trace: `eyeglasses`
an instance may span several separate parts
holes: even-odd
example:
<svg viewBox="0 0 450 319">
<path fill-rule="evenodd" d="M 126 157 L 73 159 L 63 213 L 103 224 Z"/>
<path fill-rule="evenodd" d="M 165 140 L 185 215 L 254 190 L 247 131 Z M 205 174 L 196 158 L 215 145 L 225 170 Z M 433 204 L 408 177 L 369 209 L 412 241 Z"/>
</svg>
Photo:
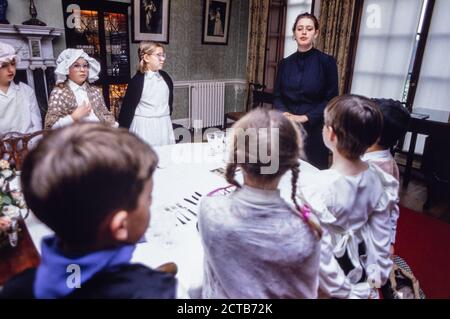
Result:
<svg viewBox="0 0 450 319">
<path fill-rule="evenodd" d="M 159 59 L 165 59 L 166 57 L 166 53 L 160 53 L 156 54 L 151 54 L 157 57 Z"/>
<path fill-rule="evenodd" d="M 89 64 L 79 64 L 77 63 L 71 66 L 71 67 L 78 71 L 82 69 L 89 69 Z"/>
</svg>

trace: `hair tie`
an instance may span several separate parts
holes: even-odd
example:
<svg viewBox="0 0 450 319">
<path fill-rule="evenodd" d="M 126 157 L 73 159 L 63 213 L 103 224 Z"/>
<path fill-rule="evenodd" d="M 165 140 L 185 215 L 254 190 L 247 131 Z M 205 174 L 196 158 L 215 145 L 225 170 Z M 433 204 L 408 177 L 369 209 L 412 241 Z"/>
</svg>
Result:
<svg viewBox="0 0 450 319">
<path fill-rule="evenodd" d="M 308 221 L 310 217 L 311 213 L 311 210 L 306 204 L 301 207 L 300 206 L 300 211 L 301 215 L 305 221 Z"/>
<path fill-rule="evenodd" d="M 230 184 L 230 185 L 223 187 L 218 188 L 206 194 L 207 197 L 213 196 L 220 192 L 222 192 L 222 196 L 224 192 L 225 193 L 227 194 L 231 192 L 230 188 L 237 187 L 235 186 Z"/>
</svg>

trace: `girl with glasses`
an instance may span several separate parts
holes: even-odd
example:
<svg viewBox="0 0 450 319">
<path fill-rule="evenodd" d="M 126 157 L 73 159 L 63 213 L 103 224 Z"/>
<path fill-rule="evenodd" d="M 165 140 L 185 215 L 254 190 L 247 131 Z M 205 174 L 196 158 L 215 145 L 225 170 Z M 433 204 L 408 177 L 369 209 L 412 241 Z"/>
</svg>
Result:
<svg viewBox="0 0 450 319">
<path fill-rule="evenodd" d="M 113 115 L 106 106 L 100 89 L 90 84 L 98 80 L 100 71 L 100 64 L 81 49 L 66 49 L 59 55 L 55 72 L 56 80 L 56 85 L 50 96 L 47 114 L 45 120 L 45 129 L 65 126 L 80 121 L 86 121 L 99 122 L 111 126 L 118 126 Z"/>
<path fill-rule="evenodd" d="M 175 143 L 174 133 L 170 116 L 172 114 L 173 94 L 173 84 L 172 80 L 168 74 L 162 70 L 166 59 L 165 49 L 161 44 L 153 42 L 141 42 L 138 53 L 140 62 L 137 73 L 129 82 L 126 94 L 124 98 L 118 120 L 121 127 L 127 128 L 152 146 L 157 146 L 171 144 Z"/>
</svg>

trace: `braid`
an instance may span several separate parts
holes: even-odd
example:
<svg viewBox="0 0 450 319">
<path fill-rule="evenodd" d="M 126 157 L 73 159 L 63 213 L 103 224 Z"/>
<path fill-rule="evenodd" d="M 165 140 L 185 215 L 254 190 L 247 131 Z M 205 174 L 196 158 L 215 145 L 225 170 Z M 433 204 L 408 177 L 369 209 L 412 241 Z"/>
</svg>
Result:
<svg viewBox="0 0 450 319">
<path fill-rule="evenodd" d="M 299 168 L 300 164 L 299 162 L 298 162 L 293 165 L 291 169 L 292 173 L 292 177 L 291 181 L 292 187 L 291 198 L 298 212 L 301 213 L 301 209 L 297 202 L 296 197 L 297 187 L 297 183 L 300 170 Z M 318 238 L 321 239 L 323 231 L 322 230 L 320 226 L 314 221 L 310 218 L 308 218 L 304 217 L 304 219 L 310 228 L 310 229 L 314 231 Z"/>
<path fill-rule="evenodd" d="M 234 163 L 229 163 L 226 168 L 225 178 L 230 184 L 234 185 L 239 188 L 242 186 L 236 181 L 235 177 L 235 173 L 237 166 L 237 164 L 233 162 Z"/>
<path fill-rule="evenodd" d="M 292 173 L 291 186 L 292 191 L 291 194 L 291 198 L 297 210 L 300 211 L 300 208 L 298 204 L 296 199 L 297 183 L 298 178 L 300 170 L 299 168 L 300 164 L 298 161 L 297 163 L 295 163 L 291 169 Z"/>
<path fill-rule="evenodd" d="M 237 148 L 236 143 L 233 143 L 233 147 L 232 154 L 230 154 L 230 158 L 228 163 L 226 167 L 225 178 L 227 182 L 241 189 L 241 185 L 237 182 L 235 178 L 235 174 L 237 167 Z"/>
</svg>

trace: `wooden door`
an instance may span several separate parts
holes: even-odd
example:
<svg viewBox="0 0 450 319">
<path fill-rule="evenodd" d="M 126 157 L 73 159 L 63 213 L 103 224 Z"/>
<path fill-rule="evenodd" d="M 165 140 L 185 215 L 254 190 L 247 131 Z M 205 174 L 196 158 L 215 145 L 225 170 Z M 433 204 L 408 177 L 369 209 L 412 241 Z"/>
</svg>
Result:
<svg viewBox="0 0 450 319">
<path fill-rule="evenodd" d="M 279 62 L 283 57 L 284 44 L 285 30 L 286 16 L 287 0 L 271 0 L 269 8 L 269 17 L 267 34 L 268 34 L 266 46 L 266 55 L 264 79 L 264 83 L 265 88 L 264 91 L 272 93 L 274 89 L 276 76 L 277 66 Z"/>
</svg>

